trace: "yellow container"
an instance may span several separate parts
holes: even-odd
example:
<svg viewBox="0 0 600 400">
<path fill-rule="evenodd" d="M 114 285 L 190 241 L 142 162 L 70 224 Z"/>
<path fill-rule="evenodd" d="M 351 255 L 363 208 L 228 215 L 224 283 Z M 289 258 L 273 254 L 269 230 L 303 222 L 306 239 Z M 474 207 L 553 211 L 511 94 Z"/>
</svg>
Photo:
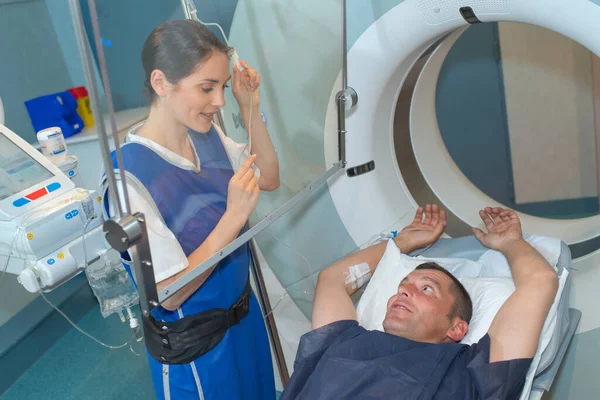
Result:
<svg viewBox="0 0 600 400">
<path fill-rule="evenodd" d="M 95 122 L 91 107 L 89 96 L 85 86 L 81 86 L 69 89 L 69 92 L 73 95 L 76 100 L 78 105 L 77 112 L 81 117 L 83 121 L 86 128 L 94 126 Z"/>
</svg>

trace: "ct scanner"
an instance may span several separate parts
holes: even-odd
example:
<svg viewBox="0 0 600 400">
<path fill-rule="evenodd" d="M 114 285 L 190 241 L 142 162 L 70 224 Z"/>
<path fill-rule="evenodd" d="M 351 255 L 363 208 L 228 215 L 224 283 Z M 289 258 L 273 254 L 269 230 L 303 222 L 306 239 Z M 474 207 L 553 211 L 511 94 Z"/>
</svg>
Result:
<svg viewBox="0 0 600 400">
<path fill-rule="evenodd" d="M 283 286 L 292 285 L 309 272 L 324 268 L 337 258 L 365 245 L 373 235 L 398 229 L 409 223 L 416 207 L 432 199 L 450 212 L 447 234 L 452 237 L 469 235 L 471 226 L 481 225 L 476 210 L 499 203 L 473 185 L 458 168 L 445 147 L 437 122 L 435 106 L 436 86 L 444 58 L 465 29 L 474 23 L 500 21 L 525 23 L 556 31 L 600 56 L 600 0 L 373 0 L 348 2 L 347 84 L 358 94 L 358 102 L 346 115 L 346 149 L 347 169 L 374 161 L 375 169 L 351 178 L 344 171 L 329 179 L 327 190 L 319 191 L 309 200 L 310 204 L 281 218 L 270 230 L 297 253 L 304 255 L 313 266 L 309 271 L 301 260 L 267 235 L 259 234 L 257 243 Z M 261 105 L 280 158 L 282 185 L 280 193 L 261 196 L 262 217 L 338 161 L 338 119 L 336 97 L 343 84 L 342 54 L 340 50 L 341 1 L 279 2 L 275 0 L 249 0 L 238 3 L 228 40 L 248 62 L 262 73 L 264 87 Z M 571 249 L 574 269 L 569 306 L 583 311 L 577 334 L 589 332 L 597 336 L 600 320 L 595 292 L 600 279 L 600 215 L 581 219 L 557 220 L 536 217 L 520 213 L 525 232 L 561 238 Z M 231 96 L 223 116 L 228 135 L 243 140 L 245 135 L 237 124 Z M 414 168 L 405 168 L 397 153 L 398 139 L 416 161 Z M 309 317 L 312 297 L 290 293 L 298 306 Z M 397 112 L 401 96 L 409 97 L 407 109 Z M 407 138 L 400 139 L 397 132 L 399 123 L 407 133 Z M 305 295 L 313 289 L 313 282 L 304 286 Z M 399 114 L 407 117 L 398 122 Z"/>
<path fill-rule="evenodd" d="M 537 25 L 560 33 L 582 44 L 596 54 L 600 54 L 600 42 L 596 39 L 600 33 L 600 8 L 588 1 L 533 0 L 519 1 L 409 1 L 402 3 L 388 12 L 364 32 L 348 53 L 348 80 L 359 96 L 359 103 L 347 118 L 346 127 L 349 133 L 346 142 L 348 165 L 360 165 L 374 159 L 377 168 L 364 176 L 353 178 L 344 177 L 330 184 L 330 192 L 341 219 L 356 243 L 364 243 L 372 233 L 405 226 L 407 211 L 417 206 L 399 168 L 393 144 L 394 136 L 393 120 L 396 103 L 408 73 L 422 55 L 443 40 L 434 50 L 421 72 L 413 94 L 410 110 L 410 132 L 413 149 L 423 176 L 431 189 L 448 210 L 469 226 L 477 226 L 480 222 L 476 210 L 497 202 L 485 195 L 462 174 L 447 151 L 440 134 L 435 111 L 435 90 L 443 60 L 467 23 L 459 10 L 464 7 L 470 7 L 481 22 L 500 21 L 513 21 Z M 599 249 L 600 216 L 571 220 L 553 220 L 520 214 L 524 228 L 528 232 L 561 238 L 569 246 L 577 259 Z M 337 144 L 334 135 L 328 135 L 325 142 L 326 164 L 331 165 L 337 158 Z M 326 134 L 332 131 L 337 120 L 335 103 L 331 100 L 327 115 Z M 369 218 L 357 218 L 354 208 L 369 209 Z"/>
</svg>

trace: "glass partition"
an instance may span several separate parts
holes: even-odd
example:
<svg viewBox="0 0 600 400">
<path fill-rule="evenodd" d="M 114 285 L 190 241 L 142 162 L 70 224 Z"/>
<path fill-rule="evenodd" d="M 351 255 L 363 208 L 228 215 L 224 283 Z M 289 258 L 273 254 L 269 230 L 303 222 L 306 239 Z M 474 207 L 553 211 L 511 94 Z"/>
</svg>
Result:
<svg viewBox="0 0 600 400">
<path fill-rule="evenodd" d="M 332 95 L 342 88 L 337 80 L 342 68 L 341 34 L 342 10 L 340 1 L 296 1 L 276 2 L 261 0 L 250 0 L 238 2 L 229 37 L 229 44 L 236 49 L 241 59 L 245 60 L 261 74 L 261 110 L 279 159 L 281 184 L 278 190 L 271 192 L 262 192 L 260 200 L 251 218 L 251 223 L 257 223 L 298 193 L 333 165 L 325 165 L 325 115 Z M 351 241 L 339 220 L 325 184 L 305 200 L 256 237 L 257 245 L 264 254 L 268 265 L 306 316 L 310 316 L 315 282 L 318 271 L 351 249 Z M 229 91 L 223 114 L 227 134 L 238 142 L 247 142 L 247 136 L 241 121 L 241 112 Z M 316 236 L 328 238 L 326 243 L 315 243 Z M 312 279 L 302 279 L 312 275 Z"/>
</svg>

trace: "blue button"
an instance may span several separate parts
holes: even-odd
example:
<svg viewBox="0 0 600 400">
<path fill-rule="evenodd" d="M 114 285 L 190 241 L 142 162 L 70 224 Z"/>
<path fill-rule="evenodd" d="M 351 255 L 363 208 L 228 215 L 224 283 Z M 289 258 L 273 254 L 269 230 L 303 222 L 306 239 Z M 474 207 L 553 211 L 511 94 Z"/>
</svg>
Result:
<svg viewBox="0 0 600 400">
<path fill-rule="evenodd" d="M 79 211 L 76 209 L 77 210 L 73 210 L 71 213 L 72 216 L 75 217 L 78 215 L 79 215 Z"/>
<path fill-rule="evenodd" d="M 69 220 L 72 218 L 72 214 L 71 213 L 67 213 L 65 216 L 66 219 Z"/>
<path fill-rule="evenodd" d="M 46 189 L 49 191 L 47 192 L 52 192 L 57 190 L 61 188 L 61 187 L 60 183 L 55 182 L 47 186 Z"/>
<path fill-rule="evenodd" d="M 25 198 L 21 198 L 14 201 L 13 202 L 13 206 L 16 207 L 21 207 L 31 202 L 27 199 Z"/>
<path fill-rule="evenodd" d="M 47 264 L 52 265 L 56 264 L 55 263 L 55 260 L 53 259 L 48 259 L 47 262 Z"/>
<path fill-rule="evenodd" d="M 70 177 L 74 176 L 74 171 L 72 170 L 68 172 L 68 174 Z"/>
</svg>

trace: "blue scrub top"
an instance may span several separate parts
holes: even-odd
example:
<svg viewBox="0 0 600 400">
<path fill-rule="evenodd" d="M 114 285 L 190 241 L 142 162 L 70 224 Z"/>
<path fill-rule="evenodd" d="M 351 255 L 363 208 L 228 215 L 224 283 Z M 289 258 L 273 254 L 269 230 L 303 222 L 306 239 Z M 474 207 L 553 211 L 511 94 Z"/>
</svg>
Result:
<svg viewBox="0 0 600 400">
<path fill-rule="evenodd" d="M 304 335 L 301 340 L 294 366 L 294 372 L 280 400 L 299 399 L 387 399 L 418 400 L 519 399 L 532 358 L 489 363 L 490 339 L 487 334 L 476 344 L 470 346 L 457 343 L 434 344 L 417 342 L 378 331 L 369 331 L 359 326 L 357 321 L 345 320 L 332 323 Z"/>
</svg>

